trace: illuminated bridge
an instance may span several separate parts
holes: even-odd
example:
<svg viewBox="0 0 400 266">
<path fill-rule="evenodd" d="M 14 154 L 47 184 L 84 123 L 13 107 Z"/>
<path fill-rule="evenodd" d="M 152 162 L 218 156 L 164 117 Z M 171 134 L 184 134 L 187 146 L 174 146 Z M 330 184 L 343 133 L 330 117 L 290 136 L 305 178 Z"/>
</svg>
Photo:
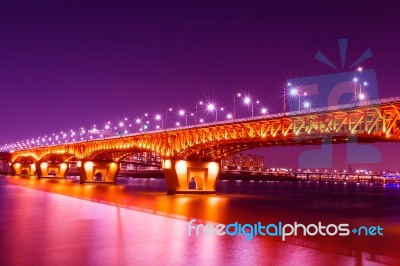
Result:
<svg viewBox="0 0 400 266">
<path fill-rule="evenodd" d="M 48 176 L 50 171 L 57 177 L 65 177 L 72 162 L 76 163 L 80 177 L 81 183 L 95 182 L 95 175 L 101 174 L 103 182 L 114 182 L 120 168 L 120 161 L 126 157 L 141 152 L 157 152 L 161 157 L 169 194 L 182 193 L 214 193 L 220 171 L 222 158 L 237 152 L 259 147 L 318 144 L 334 144 L 352 142 L 366 143 L 371 142 L 400 142 L 400 98 L 393 98 L 367 102 L 357 105 L 352 104 L 293 112 L 258 116 L 253 118 L 230 120 L 219 122 L 125 135 L 121 136 L 21 150 L 11 152 L 10 164 L 15 174 L 36 174 L 39 178 Z M 195 181 L 196 189 L 189 189 L 189 183 Z"/>
</svg>

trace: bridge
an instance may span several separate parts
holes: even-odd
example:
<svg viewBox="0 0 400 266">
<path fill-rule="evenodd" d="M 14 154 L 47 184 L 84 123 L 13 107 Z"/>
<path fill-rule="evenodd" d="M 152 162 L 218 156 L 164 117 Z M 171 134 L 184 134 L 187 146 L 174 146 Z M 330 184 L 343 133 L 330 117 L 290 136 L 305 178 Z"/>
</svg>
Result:
<svg viewBox="0 0 400 266">
<path fill-rule="evenodd" d="M 81 182 L 115 182 L 120 166 L 121 160 L 130 155 L 142 152 L 155 152 L 159 154 L 162 160 L 162 168 L 166 179 L 168 194 L 185 193 L 214 193 L 221 168 L 221 159 L 232 154 L 245 150 L 261 147 L 299 145 L 326 144 L 336 144 L 352 142 L 364 143 L 375 142 L 400 142 L 400 98 L 391 98 L 371 101 L 365 101 L 356 105 L 350 104 L 276 114 L 265 115 L 243 119 L 232 119 L 219 122 L 124 135 L 99 139 L 12 151 L 10 164 L 15 174 L 37 175 L 39 178 L 49 176 L 50 172 L 61 178 L 65 177 L 71 162 L 76 162 Z M 195 182 L 195 189 L 189 189 L 191 183 Z M 102 176 L 101 181 L 96 181 L 95 176 Z"/>
</svg>

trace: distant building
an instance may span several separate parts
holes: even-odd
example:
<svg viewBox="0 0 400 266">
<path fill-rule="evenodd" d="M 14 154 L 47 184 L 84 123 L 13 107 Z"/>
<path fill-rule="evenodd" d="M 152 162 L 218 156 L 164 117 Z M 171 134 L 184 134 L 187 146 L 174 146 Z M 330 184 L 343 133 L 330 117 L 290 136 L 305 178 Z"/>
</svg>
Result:
<svg viewBox="0 0 400 266">
<path fill-rule="evenodd" d="M 141 152 L 127 157 L 122 160 L 125 162 L 131 162 L 147 164 L 157 164 L 161 165 L 162 161 L 161 162 L 161 157 L 158 153 L 154 152 Z"/>
<path fill-rule="evenodd" d="M 142 152 L 136 154 L 125 157 L 121 162 L 120 171 L 120 173 L 135 172 L 146 171 L 161 170 L 161 166 L 162 162 L 161 156 L 158 153 L 154 152 Z"/>
<path fill-rule="evenodd" d="M 250 154 L 249 155 L 245 155 L 241 153 L 237 153 L 237 154 L 232 155 L 222 160 L 222 165 L 223 169 L 236 170 L 262 170 L 264 167 L 264 157 Z"/>
</svg>

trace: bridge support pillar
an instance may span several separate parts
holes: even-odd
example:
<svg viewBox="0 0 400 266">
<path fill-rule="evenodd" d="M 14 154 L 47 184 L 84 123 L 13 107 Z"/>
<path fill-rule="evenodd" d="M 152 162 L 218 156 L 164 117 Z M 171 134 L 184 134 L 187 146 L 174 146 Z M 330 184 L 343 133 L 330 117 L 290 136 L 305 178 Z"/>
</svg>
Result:
<svg viewBox="0 0 400 266">
<path fill-rule="evenodd" d="M 13 174 L 18 175 L 29 175 L 33 176 L 34 175 L 36 170 L 36 166 L 35 163 L 28 164 L 24 163 L 12 163 L 11 166 Z"/>
<path fill-rule="evenodd" d="M 116 162 L 92 161 L 78 161 L 77 166 L 80 178 L 80 183 L 95 182 L 101 182 L 114 183 L 120 168 L 120 164 Z"/>
<path fill-rule="evenodd" d="M 178 194 L 215 194 L 217 181 L 219 177 L 221 166 L 221 162 L 209 161 L 194 161 L 171 159 L 163 159 L 162 165 L 167 184 L 167 194 L 171 195 Z"/>
<path fill-rule="evenodd" d="M 36 163 L 37 174 L 38 178 L 45 177 L 50 177 L 65 178 L 68 171 L 69 165 L 69 164 L 64 162 L 60 163 L 39 162 Z"/>
</svg>

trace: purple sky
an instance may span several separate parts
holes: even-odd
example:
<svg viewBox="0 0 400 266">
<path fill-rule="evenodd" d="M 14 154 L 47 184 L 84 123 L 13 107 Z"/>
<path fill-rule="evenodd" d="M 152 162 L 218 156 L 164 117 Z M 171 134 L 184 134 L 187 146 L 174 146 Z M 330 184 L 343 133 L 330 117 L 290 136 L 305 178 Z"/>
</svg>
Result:
<svg viewBox="0 0 400 266">
<path fill-rule="evenodd" d="M 336 71 L 315 60 L 314 56 L 319 49 L 337 65 L 341 65 L 337 41 L 340 37 L 349 39 L 346 62 L 352 63 L 369 47 L 375 55 L 361 65 L 365 68 L 376 69 L 380 97 L 400 96 L 398 66 L 400 59 L 400 20 L 397 1 L 335 1 L 330 4 L 318 4 L 305 1 L 288 1 L 272 4 L 263 1 L 251 4 L 246 1 L 229 1 L 206 4 L 202 1 L 167 1 L 153 2 L 146 4 L 118 3 L 97 1 L 90 4 L 53 1 L 24 3 L 19 1 L 7 1 L 0 5 L 0 101 L 3 113 L 1 121 L 0 140 L 2 144 L 95 124 L 102 125 L 108 120 L 117 121 L 125 116 L 132 120 L 145 112 L 153 114 L 170 106 L 193 109 L 196 101 L 208 98 L 219 100 L 221 105 L 231 108 L 233 94 L 239 91 L 247 91 L 267 104 L 272 112 L 282 111 L 282 86 L 288 78 L 336 73 Z M 274 157 L 269 159 L 276 164 L 287 164 L 295 168 L 299 160 L 295 157 L 288 159 L 286 154 L 299 148 L 285 148 L 273 148 Z M 382 151 L 382 163 L 368 167 L 396 168 L 397 162 L 387 159 L 398 148 L 397 144 L 376 146 Z M 343 144 L 335 158 L 343 158 L 347 146 Z M 260 152 L 270 155 L 272 150 Z M 347 165 L 346 160 L 339 165 Z"/>
</svg>

